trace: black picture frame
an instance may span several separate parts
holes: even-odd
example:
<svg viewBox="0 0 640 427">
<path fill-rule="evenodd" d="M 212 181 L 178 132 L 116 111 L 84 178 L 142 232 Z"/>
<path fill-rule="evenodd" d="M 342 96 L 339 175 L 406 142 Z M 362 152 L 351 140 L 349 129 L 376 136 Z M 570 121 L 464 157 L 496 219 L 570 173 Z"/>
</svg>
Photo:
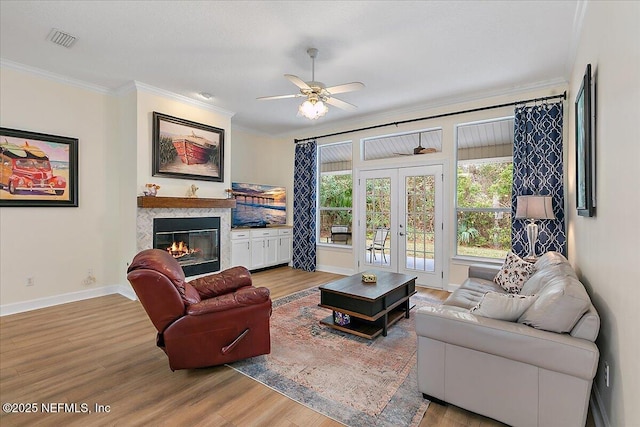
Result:
<svg viewBox="0 0 640 427">
<path fill-rule="evenodd" d="M 594 98 L 591 68 L 591 64 L 588 64 L 583 78 L 582 83 L 575 100 L 575 129 L 576 151 L 576 204 L 578 216 L 592 217 L 595 212 L 595 206 L 593 194 L 594 188 L 593 147 L 594 127 L 595 123 L 594 116 Z"/>
<path fill-rule="evenodd" d="M 78 139 L 68 137 L 0 127 L 0 207 L 78 207 Z"/>
<path fill-rule="evenodd" d="M 153 145 L 152 154 L 153 160 L 152 175 L 174 178 L 189 179 L 220 182 L 224 182 L 224 129 L 171 116 L 157 112 L 153 112 Z"/>
</svg>

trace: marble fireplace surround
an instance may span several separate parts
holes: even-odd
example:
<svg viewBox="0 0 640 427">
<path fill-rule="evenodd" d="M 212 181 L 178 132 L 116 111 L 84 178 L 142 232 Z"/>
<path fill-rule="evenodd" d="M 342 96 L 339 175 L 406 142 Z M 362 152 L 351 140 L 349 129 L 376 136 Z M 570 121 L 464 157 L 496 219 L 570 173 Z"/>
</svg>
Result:
<svg viewBox="0 0 640 427">
<path fill-rule="evenodd" d="M 220 270 L 228 269 L 231 264 L 231 208 L 235 207 L 235 200 L 221 199 L 200 199 L 157 197 L 139 197 L 136 222 L 137 252 L 153 247 L 153 218 L 212 217 L 220 217 Z M 209 207 L 211 206 L 222 206 L 220 207 Z"/>
</svg>

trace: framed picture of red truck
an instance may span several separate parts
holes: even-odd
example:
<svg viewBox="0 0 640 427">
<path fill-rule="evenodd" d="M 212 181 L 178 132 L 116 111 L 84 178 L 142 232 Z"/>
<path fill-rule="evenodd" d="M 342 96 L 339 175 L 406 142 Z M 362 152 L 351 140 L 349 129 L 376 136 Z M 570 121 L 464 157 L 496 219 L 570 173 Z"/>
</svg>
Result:
<svg viewBox="0 0 640 427">
<path fill-rule="evenodd" d="M 0 207 L 78 207 L 78 139 L 7 128 L 0 128 Z"/>
</svg>

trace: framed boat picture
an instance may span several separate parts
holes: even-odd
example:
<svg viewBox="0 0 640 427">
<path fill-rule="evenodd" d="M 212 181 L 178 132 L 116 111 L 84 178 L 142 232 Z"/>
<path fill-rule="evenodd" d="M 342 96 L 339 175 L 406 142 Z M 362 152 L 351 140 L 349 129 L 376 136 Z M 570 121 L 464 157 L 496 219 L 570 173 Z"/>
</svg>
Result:
<svg viewBox="0 0 640 427">
<path fill-rule="evenodd" d="M 219 128 L 174 117 L 153 111 L 153 147 L 152 151 L 153 161 L 152 175 L 157 176 L 223 182 L 224 148 L 224 130 Z"/>
<path fill-rule="evenodd" d="M 39 133 L 14 129 L 0 128 L 0 207 L 78 207 L 78 139 L 74 138 Z"/>
</svg>

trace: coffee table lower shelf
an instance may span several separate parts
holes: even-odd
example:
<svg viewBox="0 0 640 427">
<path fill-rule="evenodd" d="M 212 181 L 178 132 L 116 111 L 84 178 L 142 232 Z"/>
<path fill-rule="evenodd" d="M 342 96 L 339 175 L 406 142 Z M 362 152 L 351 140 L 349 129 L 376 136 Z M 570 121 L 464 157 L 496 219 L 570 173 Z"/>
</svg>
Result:
<svg viewBox="0 0 640 427">
<path fill-rule="evenodd" d="M 351 315 L 351 322 L 347 325 L 340 325 L 335 323 L 333 314 L 320 321 L 320 323 L 334 329 L 353 334 L 368 339 L 372 339 L 383 333 L 383 327 L 379 321 L 373 322 L 360 319 Z M 387 314 L 387 328 L 406 316 L 404 307 L 398 307 Z"/>
</svg>

